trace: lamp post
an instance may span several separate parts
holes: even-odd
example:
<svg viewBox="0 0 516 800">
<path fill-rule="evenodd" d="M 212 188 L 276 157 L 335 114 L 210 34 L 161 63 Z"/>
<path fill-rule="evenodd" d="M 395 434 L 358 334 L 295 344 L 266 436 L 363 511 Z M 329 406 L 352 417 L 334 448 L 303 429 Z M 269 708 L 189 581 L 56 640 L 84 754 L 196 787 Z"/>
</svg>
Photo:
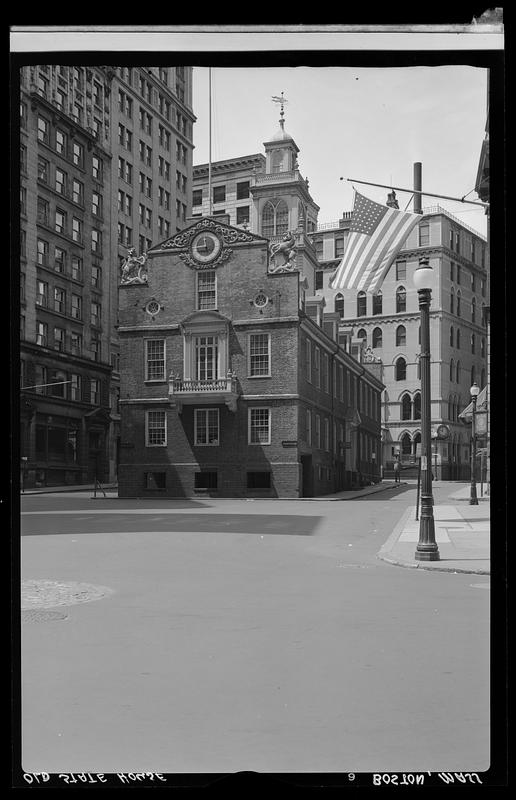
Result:
<svg viewBox="0 0 516 800">
<path fill-rule="evenodd" d="M 433 512 L 432 480 L 431 421 L 430 353 L 430 308 L 433 271 L 427 258 L 420 258 L 419 266 L 414 273 L 414 284 L 418 292 L 421 321 L 421 352 L 420 356 L 421 374 L 421 510 L 420 517 L 419 538 L 414 559 L 424 561 L 432 561 L 441 559 L 435 537 L 435 528 Z"/>
<path fill-rule="evenodd" d="M 469 505 L 478 505 L 477 490 L 475 476 L 476 454 L 476 414 L 477 398 L 481 388 L 474 382 L 470 389 L 470 394 L 472 402 L 471 455 L 471 477 L 470 496 Z"/>
</svg>

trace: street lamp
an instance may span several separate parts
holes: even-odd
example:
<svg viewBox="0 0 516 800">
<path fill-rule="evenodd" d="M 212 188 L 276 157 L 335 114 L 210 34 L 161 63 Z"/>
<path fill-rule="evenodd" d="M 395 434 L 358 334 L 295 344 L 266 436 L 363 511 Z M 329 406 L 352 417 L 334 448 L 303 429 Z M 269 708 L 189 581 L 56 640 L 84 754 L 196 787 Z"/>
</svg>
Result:
<svg viewBox="0 0 516 800">
<path fill-rule="evenodd" d="M 475 476 L 476 454 L 476 414 L 477 398 L 480 392 L 480 387 L 474 382 L 470 389 L 470 394 L 472 402 L 471 454 L 471 477 L 470 496 L 469 505 L 478 505 L 478 500 Z"/>
<path fill-rule="evenodd" d="M 414 559 L 424 561 L 432 561 L 441 559 L 435 537 L 435 529 L 433 512 L 431 448 L 431 398 L 430 375 L 430 319 L 431 287 L 433 283 L 433 271 L 427 258 L 420 258 L 418 267 L 414 272 L 413 280 L 418 293 L 421 316 L 421 351 L 420 356 L 421 378 L 421 507 L 419 537 Z"/>
</svg>

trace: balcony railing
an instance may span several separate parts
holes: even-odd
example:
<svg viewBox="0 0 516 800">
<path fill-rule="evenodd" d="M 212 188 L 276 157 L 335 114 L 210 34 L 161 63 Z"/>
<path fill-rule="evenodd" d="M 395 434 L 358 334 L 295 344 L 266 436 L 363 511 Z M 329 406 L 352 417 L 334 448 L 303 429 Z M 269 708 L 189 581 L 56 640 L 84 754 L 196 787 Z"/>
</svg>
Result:
<svg viewBox="0 0 516 800">
<path fill-rule="evenodd" d="M 238 395 L 237 378 L 230 372 L 226 377 L 208 380 L 184 379 L 177 378 L 173 373 L 169 378 L 169 396 L 172 403 L 178 407 L 178 411 L 181 412 L 183 403 L 191 404 L 222 403 L 227 405 L 231 411 L 236 411 L 236 402 Z"/>
</svg>

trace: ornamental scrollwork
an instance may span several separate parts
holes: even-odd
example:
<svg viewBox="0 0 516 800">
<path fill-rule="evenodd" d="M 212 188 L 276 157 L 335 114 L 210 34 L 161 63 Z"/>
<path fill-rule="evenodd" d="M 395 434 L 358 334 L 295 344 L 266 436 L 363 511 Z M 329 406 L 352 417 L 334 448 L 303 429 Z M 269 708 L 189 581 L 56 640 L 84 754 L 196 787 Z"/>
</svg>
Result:
<svg viewBox="0 0 516 800">
<path fill-rule="evenodd" d="M 270 253 L 271 259 L 274 263 L 274 266 L 269 266 L 269 273 L 284 272 L 294 271 L 296 269 L 295 260 L 296 255 L 295 238 L 294 234 L 290 231 L 283 236 L 282 242 L 270 244 Z M 277 265 L 276 258 L 281 256 L 283 258 L 282 262 Z"/>
<path fill-rule="evenodd" d="M 121 285 L 138 284 L 147 284 L 148 280 L 146 265 L 147 257 L 146 253 L 136 257 L 136 250 L 133 248 L 129 248 L 127 257 L 122 264 L 121 269 Z"/>
</svg>

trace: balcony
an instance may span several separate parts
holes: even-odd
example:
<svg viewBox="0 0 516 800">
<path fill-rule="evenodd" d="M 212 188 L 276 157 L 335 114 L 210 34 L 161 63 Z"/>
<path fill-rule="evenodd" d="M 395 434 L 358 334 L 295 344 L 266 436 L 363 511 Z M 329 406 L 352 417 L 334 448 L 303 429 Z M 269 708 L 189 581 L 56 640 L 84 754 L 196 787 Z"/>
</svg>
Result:
<svg viewBox="0 0 516 800">
<path fill-rule="evenodd" d="M 169 397 L 172 405 L 177 407 L 178 412 L 181 413 L 183 404 L 194 405 L 219 404 L 226 404 L 231 412 L 236 412 L 238 393 L 236 376 L 229 372 L 226 377 L 209 380 L 194 380 L 190 379 L 184 380 L 179 378 L 172 373 L 169 377 Z"/>
</svg>

